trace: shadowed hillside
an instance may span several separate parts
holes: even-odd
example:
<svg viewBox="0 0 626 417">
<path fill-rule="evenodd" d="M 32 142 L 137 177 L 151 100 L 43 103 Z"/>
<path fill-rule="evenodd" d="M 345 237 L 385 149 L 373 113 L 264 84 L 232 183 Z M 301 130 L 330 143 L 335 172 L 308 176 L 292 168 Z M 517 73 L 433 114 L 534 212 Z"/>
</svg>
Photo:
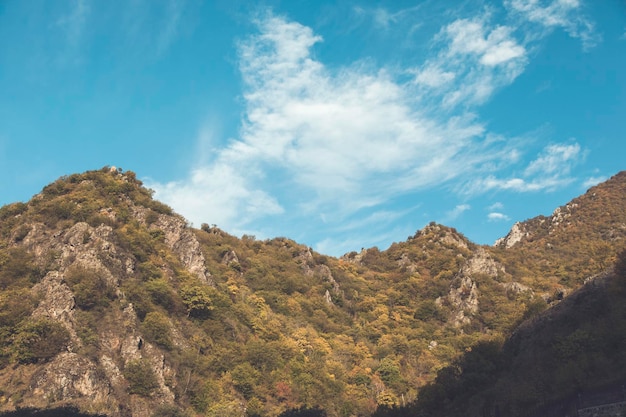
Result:
<svg viewBox="0 0 626 417">
<path fill-rule="evenodd" d="M 591 279 L 581 288 L 556 305 L 533 319 L 522 323 L 505 342 L 497 340 L 477 344 L 439 373 L 435 381 L 422 389 L 416 402 L 406 408 L 378 410 L 376 416 L 400 417 L 405 416 L 482 416 L 514 416 L 553 417 L 579 415 L 577 410 L 603 404 L 625 401 L 624 393 L 626 353 L 626 250 L 619 255 L 615 268 Z"/>
</svg>

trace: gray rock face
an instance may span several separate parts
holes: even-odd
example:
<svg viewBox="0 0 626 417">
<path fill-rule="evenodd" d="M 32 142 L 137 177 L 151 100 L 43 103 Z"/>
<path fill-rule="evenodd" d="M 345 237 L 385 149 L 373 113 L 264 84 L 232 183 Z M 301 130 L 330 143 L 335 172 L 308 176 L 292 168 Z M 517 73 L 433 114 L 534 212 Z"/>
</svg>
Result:
<svg viewBox="0 0 626 417">
<path fill-rule="evenodd" d="M 71 399 L 87 399 L 92 402 L 106 404 L 109 400 L 109 396 L 111 392 L 111 387 L 108 380 L 101 375 L 96 364 L 75 353 L 66 352 L 58 355 L 39 372 L 34 375 L 32 382 L 33 396 L 40 397 L 49 402 L 64 401 Z"/>
<path fill-rule="evenodd" d="M 505 268 L 494 260 L 483 248 L 478 248 L 473 255 L 461 268 L 453 281 L 451 288 L 447 296 L 447 300 L 452 307 L 453 313 L 451 321 L 456 328 L 471 323 L 471 316 L 479 313 L 479 299 L 480 293 L 476 281 L 476 276 L 483 275 L 493 278 L 497 278 L 505 273 Z"/>
<path fill-rule="evenodd" d="M 176 254 L 183 265 L 188 271 L 196 276 L 203 282 L 210 285 L 215 285 L 206 267 L 205 258 L 200 248 L 200 244 L 193 233 L 187 226 L 183 220 L 177 217 L 165 215 L 161 214 L 153 226 L 161 230 L 165 233 L 165 241 L 169 248 Z"/>
<path fill-rule="evenodd" d="M 460 270 L 460 275 L 467 276 L 473 276 L 479 274 L 486 275 L 495 278 L 505 273 L 505 269 L 504 266 L 496 262 L 483 248 L 479 248 Z"/>
<path fill-rule="evenodd" d="M 451 288 L 447 297 L 449 302 L 453 307 L 453 315 L 451 320 L 454 326 L 458 327 L 470 323 L 472 315 L 478 313 L 479 305 L 478 296 L 479 298 L 479 292 L 475 282 L 468 276 L 461 276 L 460 286 Z"/>
<path fill-rule="evenodd" d="M 154 404 L 174 404 L 175 372 L 168 364 L 162 349 L 145 340 L 136 312 L 122 290 L 124 282 L 135 274 L 136 258 L 119 244 L 114 228 L 103 224 L 95 228 L 81 221 L 64 230 L 54 231 L 40 223 L 28 224 L 25 235 L 16 243 L 35 256 L 41 268 L 46 268 L 47 274 L 30 290 L 39 301 L 32 316 L 59 322 L 68 330 L 70 338 L 66 347 L 48 362 L 22 366 L 17 374 L 6 368 L 0 371 L 0 378 L 12 380 L 11 392 L 19 393 L 21 404 L 13 404 L 10 400 L 1 405 L 2 409 L 9 410 L 16 407 L 51 407 L 71 403 L 91 412 L 106 414 L 113 417 L 131 416 L 150 417 L 154 411 Z M 87 271 L 105 282 L 114 294 L 113 306 L 94 330 L 98 345 L 97 353 L 85 355 L 85 343 L 79 334 L 80 320 L 86 314 L 79 309 L 68 277 L 76 271 Z M 208 285 L 214 285 L 205 264 L 205 260 L 196 237 L 181 218 L 161 214 L 149 228 L 162 230 L 165 244 L 179 260 L 189 273 Z M 128 384 L 123 371 L 127 363 L 139 360 L 149 363 L 158 384 L 149 398 L 128 395 Z M 139 221 L 143 220 L 139 208 L 136 213 Z M 173 329 L 173 334 L 181 336 Z"/>
<path fill-rule="evenodd" d="M 512 227 L 508 234 L 504 237 L 499 239 L 495 242 L 494 246 L 500 247 L 511 248 L 516 244 L 529 235 L 529 232 L 525 230 L 523 224 L 517 221 Z"/>
</svg>

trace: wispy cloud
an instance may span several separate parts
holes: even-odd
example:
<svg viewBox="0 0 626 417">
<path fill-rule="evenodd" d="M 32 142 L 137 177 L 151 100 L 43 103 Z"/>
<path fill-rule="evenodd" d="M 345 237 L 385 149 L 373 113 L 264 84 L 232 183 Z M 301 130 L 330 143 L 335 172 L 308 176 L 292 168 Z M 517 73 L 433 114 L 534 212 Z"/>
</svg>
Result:
<svg viewBox="0 0 626 417">
<path fill-rule="evenodd" d="M 457 219 L 465 212 L 471 209 L 471 206 L 468 204 L 461 204 L 456 206 L 451 210 L 447 212 L 446 213 L 444 218 L 439 222 L 443 223 L 446 223 L 451 222 Z"/>
<path fill-rule="evenodd" d="M 501 202 L 495 202 L 486 209 L 489 211 L 503 210 L 504 206 Z"/>
<path fill-rule="evenodd" d="M 552 176 L 556 175 L 561 176 L 569 174 L 572 168 L 581 158 L 581 146 L 577 143 L 571 144 L 555 144 L 547 146 L 539 156 L 529 164 L 524 173 L 525 176 L 531 176 L 537 174 Z"/>
<path fill-rule="evenodd" d="M 85 0 L 73 0 L 71 10 L 66 14 L 57 19 L 56 24 L 64 30 L 66 34 L 68 42 L 71 44 L 75 44 L 79 42 L 86 22 L 87 17 L 90 11 L 90 7 Z"/>
<path fill-rule="evenodd" d="M 423 5 L 424 4 L 400 9 L 396 11 L 391 11 L 384 7 L 367 8 L 359 6 L 354 7 L 354 12 L 358 15 L 369 17 L 376 28 L 386 30 L 406 18 L 412 17 L 416 12 L 422 9 Z M 415 29 L 419 24 L 412 23 L 411 31 Z"/>
<path fill-rule="evenodd" d="M 157 51 L 159 55 L 166 52 L 177 37 L 181 19 L 184 9 L 184 0 L 170 0 L 167 4 L 167 6 L 164 18 L 164 23 L 157 40 Z"/>
<path fill-rule="evenodd" d="M 608 178 L 604 176 L 594 176 L 587 178 L 582 184 L 582 188 L 587 189 L 594 186 L 599 184 L 607 180 Z"/>
<path fill-rule="evenodd" d="M 488 220 L 492 222 L 503 221 L 509 221 L 510 217 L 503 213 L 497 212 L 490 212 L 487 216 Z"/>
<path fill-rule="evenodd" d="M 67 13 L 58 18 L 55 23 L 58 28 L 62 31 L 65 38 L 65 46 L 58 57 L 63 65 L 79 63 L 81 59 L 79 50 L 84 41 L 84 33 L 88 17 L 91 11 L 90 6 L 86 0 L 74 0 L 71 4 L 71 6 Z"/>
<path fill-rule="evenodd" d="M 491 24 L 489 14 L 471 19 L 459 19 L 444 27 L 437 37 L 441 49 L 435 57 L 428 60 L 421 67 L 411 70 L 415 75 L 414 82 L 422 88 L 422 93 L 449 108 L 461 105 L 467 106 L 484 103 L 499 88 L 509 84 L 522 72 L 527 62 L 526 49 L 513 36 L 511 27 Z"/>
<path fill-rule="evenodd" d="M 507 177 L 502 171 L 519 163 L 521 152 L 514 147 L 514 142 L 489 133 L 474 112 L 476 106 L 488 100 L 496 90 L 513 82 L 526 66 L 528 59 L 526 46 L 516 38 L 514 27 L 492 24 L 488 14 L 466 19 L 458 19 L 443 27 L 434 39 L 435 53 L 420 66 L 396 70 L 348 63 L 345 67 L 329 67 L 315 57 L 314 48 L 324 40 L 310 28 L 282 17 L 269 13 L 256 21 L 258 32 L 238 43 L 239 67 L 244 85 L 243 98 L 245 109 L 239 136 L 213 152 L 213 159 L 201 161 L 185 180 L 165 184 L 149 183 L 159 198 L 169 203 L 194 222 L 215 223 L 235 233 L 248 230 L 255 221 L 280 214 L 283 227 L 320 218 L 319 226 L 331 230 L 350 230 L 367 225 L 372 236 L 389 232 L 386 219 L 397 219 L 405 214 L 384 207 L 388 201 L 432 187 L 449 184 L 461 194 L 482 193 L 492 190 L 535 191 L 549 190 L 571 181 L 569 168 L 582 156 L 580 148 L 576 143 L 550 145 L 522 170 L 522 175 Z M 318 249 L 337 248 L 349 242 L 349 238 L 334 238 L 318 242 Z M 452 219 L 470 209 L 468 204 L 460 204 L 446 214 Z M 494 206 L 490 220 L 504 220 L 506 216 Z M 409 82 L 403 81 L 407 72 L 414 75 Z"/>
<path fill-rule="evenodd" d="M 602 40 L 600 35 L 595 29 L 594 23 L 581 12 L 582 2 L 578 0 L 554 0 L 550 1 L 532 0 L 509 0 L 504 3 L 513 13 L 531 22 L 538 24 L 547 30 L 552 30 L 556 28 L 563 28 L 570 36 L 580 39 L 585 50 L 588 50 L 594 47 Z"/>
<path fill-rule="evenodd" d="M 551 191 L 571 183 L 576 180 L 569 175 L 573 167 L 584 158 L 584 153 L 578 143 L 554 144 L 546 146 L 539 155 L 527 165 L 521 176 L 506 178 L 499 178 L 494 175 L 489 175 L 485 178 L 472 180 L 465 188 L 465 192 L 469 194 L 478 194 L 490 190 L 502 190 L 522 192 Z"/>
</svg>

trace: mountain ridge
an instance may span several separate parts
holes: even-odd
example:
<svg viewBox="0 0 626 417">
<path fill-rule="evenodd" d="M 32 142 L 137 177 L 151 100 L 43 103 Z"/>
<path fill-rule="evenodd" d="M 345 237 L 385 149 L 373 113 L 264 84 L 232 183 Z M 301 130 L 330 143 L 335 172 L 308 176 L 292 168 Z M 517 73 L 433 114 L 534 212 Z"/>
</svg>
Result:
<svg viewBox="0 0 626 417">
<path fill-rule="evenodd" d="M 400 406 L 416 399 L 423 386 L 435 380 L 437 373 L 474 344 L 505 337 L 523 320 L 532 317 L 582 285 L 585 279 L 608 268 L 623 243 L 624 201 L 626 197 L 626 175 L 619 173 L 604 185 L 594 186 L 568 215 L 550 230 L 531 218 L 534 238 L 506 247 L 476 245 L 455 229 L 432 223 L 384 251 L 375 247 L 333 258 L 284 237 L 258 241 L 253 236 L 235 237 L 207 223 L 195 230 L 169 207 L 154 200 L 133 172 L 107 168 L 60 178 L 27 203 L 16 203 L 0 208 L 0 308 L 0 400 L 0 408 L 77 406 L 83 412 L 120 416 L 151 416 L 163 412 L 212 416 L 279 415 L 293 409 L 321 407 L 329 416 L 372 415 L 379 406 Z M 588 221 L 589 213 L 600 210 L 609 213 L 608 222 Z"/>
</svg>

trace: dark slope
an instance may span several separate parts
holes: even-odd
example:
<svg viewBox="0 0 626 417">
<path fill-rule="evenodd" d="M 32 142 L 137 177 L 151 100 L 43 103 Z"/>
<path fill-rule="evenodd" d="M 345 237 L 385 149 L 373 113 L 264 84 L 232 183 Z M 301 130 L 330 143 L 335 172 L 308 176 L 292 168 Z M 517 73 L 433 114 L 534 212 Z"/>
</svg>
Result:
<svg viewBox="0 0 626 417">
<path fill-rule="evenodd" d="M 521 416 L 554 417 L 577 415 L 578 409 L 606 403 L 623 401 L 623 385 L 626 381 L 626 364 L 626 250 L 620 255 L 615 269 L 590 279 L 584 286 L 553 307 L 520 325 L 504 343 L 497 339 L 475 345 L 449 367 L 442 369 L 434 382 L 423 388 L 416 403 L 405 408 L 379 411 L 376 415 L 393 417 L 412 416 L 452 417 L 461 416 Z"/>
</svg>

